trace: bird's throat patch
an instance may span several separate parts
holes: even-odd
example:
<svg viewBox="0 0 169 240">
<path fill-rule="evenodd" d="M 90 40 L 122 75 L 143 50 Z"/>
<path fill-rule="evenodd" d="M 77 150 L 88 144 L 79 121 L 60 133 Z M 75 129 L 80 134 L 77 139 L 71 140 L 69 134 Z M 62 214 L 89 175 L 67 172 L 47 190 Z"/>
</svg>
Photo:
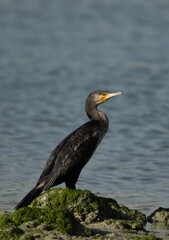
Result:
<svg viewBox="0 0 169 240">
<path fill-rule="evenodd" d="M 108 101 L 108 98 L 106 96 L 102 96 L 101 98 L 103 102 Z"/>
</svg>

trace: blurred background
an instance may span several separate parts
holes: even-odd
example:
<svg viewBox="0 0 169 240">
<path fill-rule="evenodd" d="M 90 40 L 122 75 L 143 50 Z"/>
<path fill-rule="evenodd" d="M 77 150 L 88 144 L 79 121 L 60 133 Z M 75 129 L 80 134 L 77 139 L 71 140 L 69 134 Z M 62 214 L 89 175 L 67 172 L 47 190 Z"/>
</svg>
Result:
<svg viewBox="0 0 169 240">
<path fill-rule="evenodd" d="M 100 106 L 100 109 L 106 113 L 109 119 L 109 130 L 93 157 L 83 170 L 77 184 L 77 188 L 90 190 L 96 194 L 116 199 L 120 203 L 139 210 L 148 215 L 158 207 L 168 207 L 169 183 L 169 65 L 169 2 L 165 0 L 144 0 L 140 1 L 128 0 L 87 0 L 83 1 L 71 0 L 52 0 L 48 1 L 42 0 L 0 0 L 0 7 L 0 209 L 12 210 L 21 199 L 36 183 L 51 152 L 58 143 L 73 130 L 88 120 L 84 108 L 86 98 L 91 91 L 98 90 L 123 91 L 123 95 L 115 98 Z M 65 188 L 64 183 L 60 187 Z"/>
</svg>

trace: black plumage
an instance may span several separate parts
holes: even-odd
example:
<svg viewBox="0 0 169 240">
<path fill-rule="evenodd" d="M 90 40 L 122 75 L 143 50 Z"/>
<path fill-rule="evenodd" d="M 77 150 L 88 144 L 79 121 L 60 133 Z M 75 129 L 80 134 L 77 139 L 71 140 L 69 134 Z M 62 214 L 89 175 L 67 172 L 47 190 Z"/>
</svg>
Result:
<svg viewBox="0 0 169 240">
<path fill-rule="evenodd" d="M 112 97 L 122 94 L 121 92 L 113 93 L 106 91 L 96 91 L 89 94 L 89 95 L 86 101 L 85 108 L 90 121 L 86 123 L 74 131 L 61 141 L 51 154 L 37 183 L 35 187 L 19 202 L 15 208 L 16 209 L 29 205 L 43 190 L 47 190 L 54 186 L 65 182 L 66 186 L 71 189 L 75 189 L 75 185 L 78 179 L 80 173 L 82 169 L 89 160 L 93 154 L 102 139 L 106 133 L 108 129 L 109 122 L 107 116 L 102 112 L 97 110 L 97 106 Z"/>
</svg>

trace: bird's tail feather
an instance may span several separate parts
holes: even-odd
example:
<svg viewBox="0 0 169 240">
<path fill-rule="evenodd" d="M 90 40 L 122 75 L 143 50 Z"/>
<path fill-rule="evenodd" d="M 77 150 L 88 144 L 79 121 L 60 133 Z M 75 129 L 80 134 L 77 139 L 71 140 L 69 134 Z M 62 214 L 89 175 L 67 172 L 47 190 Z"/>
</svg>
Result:
<svg viewBox="0 0 169 240">
<path fill-rule="evenodd" d="M 43 186 L 39 188 L 38 187 L 34 187 L 21 201 L 17 204 L 15 208 L 16 210 L 22 207 L 28 206 L 34 199 L 40 195 L 43 190 Z"/>
</svg>

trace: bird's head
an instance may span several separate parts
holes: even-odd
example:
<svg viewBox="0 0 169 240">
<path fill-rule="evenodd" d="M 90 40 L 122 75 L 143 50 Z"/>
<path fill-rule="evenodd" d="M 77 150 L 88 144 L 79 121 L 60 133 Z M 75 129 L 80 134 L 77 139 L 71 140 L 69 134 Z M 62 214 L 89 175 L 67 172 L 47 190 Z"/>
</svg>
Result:
<svg viewBox="0 0 169 240">
<path fill-rule="evenodd" d="M 106 101 L 110 100 L 109 99 L 118 95 L 120 95 L 123 93 L 121 92 L 117 92 L 113 93 L 109 91 L 100 90 L 98 91 L 97 91 L 90 93 L 88 98 L 97 105 L 98 105 L 105 102 Z"/>
</svg>

